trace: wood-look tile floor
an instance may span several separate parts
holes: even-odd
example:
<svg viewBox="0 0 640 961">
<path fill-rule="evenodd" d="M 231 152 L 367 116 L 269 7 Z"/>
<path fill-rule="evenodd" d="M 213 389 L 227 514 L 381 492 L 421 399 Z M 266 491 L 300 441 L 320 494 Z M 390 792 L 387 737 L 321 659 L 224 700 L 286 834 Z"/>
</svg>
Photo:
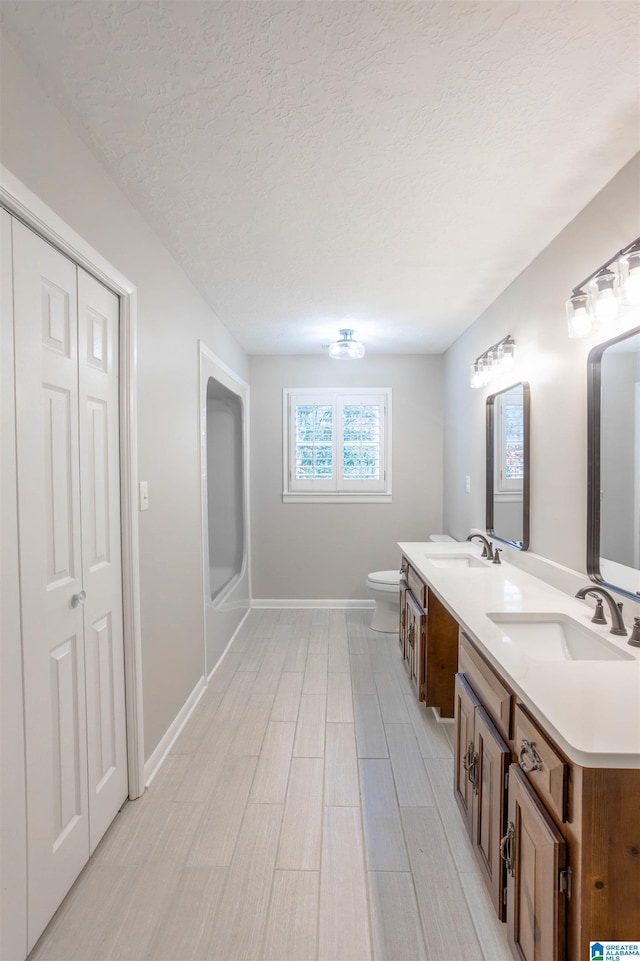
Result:
<svg viewBox="0 0 640 961">
<path fill-rule="evenodd" d="M 31 958 L 68 960 L 231 959 L 331 959 L 407 961 L 511 961 L 505 930 L 493 913 L 452 794 L 452 723 L 441 723 L 417 701 L 400 658 L 396 637 L 369 630 L 371 611 L 252 611 L 154 781 L 141 799 L 124 806 L 32 953 Z"/>
</svg>

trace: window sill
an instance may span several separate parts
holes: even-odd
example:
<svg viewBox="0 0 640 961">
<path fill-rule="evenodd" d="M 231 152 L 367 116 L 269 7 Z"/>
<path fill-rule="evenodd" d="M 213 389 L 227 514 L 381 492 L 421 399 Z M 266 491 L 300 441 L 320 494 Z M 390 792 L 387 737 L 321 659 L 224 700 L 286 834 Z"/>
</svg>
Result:
<svg viewBox="0 0 640 961">
<path fill-rule="evenodd" d="M 310 492 L 282 492 L 282 503 L 327 503 L 392 503 L 392 492 L 374 492 L 370 493 L 360 492 L 356 493 Z"/>
</svg>

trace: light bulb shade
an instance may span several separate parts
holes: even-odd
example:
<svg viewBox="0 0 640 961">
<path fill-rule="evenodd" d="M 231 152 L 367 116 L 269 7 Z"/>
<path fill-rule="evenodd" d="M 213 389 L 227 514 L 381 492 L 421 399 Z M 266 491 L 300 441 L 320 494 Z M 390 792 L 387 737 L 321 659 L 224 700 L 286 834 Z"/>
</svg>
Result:
<svg viewBox="0 0 640 961">
<path fill-rule="evenodd" d="M 595 315 L 596 323 L 600 325 L 606 325 L 612 323 L 616 318 L 618 314 L 620 305 L 614 291 L 610 289 L 606 289 L 599 294 L 595 304 Z"/>
<path fill-rule="evenodd" d="M 512 339 L 508 339 L 502 344 L 501 371 L 507 371 L 513 368 L 515 361 L 516 344 Z"/>
<path fill-rule="evenodd" d="M 478 360 L 479 375 L 480 381 L 480 386 L 485 386 L 491 378 L 491 365 L 487 354 L 481 356 Z"/>
<path fill-rule="evenodd" d="M 498 344 L 488 352 L 488 359 L 490 371 L 493 373 L 500 370 L 502 359 L 502 344 Z"/>
<path fill-rule="evenodd" d="M 482 387 L 484 383 L 483 374 L 478 361 L 471 365 L 470 378 L 470 387 L 476 389 Z"/>
<path fill-rule="evenodd" d="M 640 248 L 629 252 L 621 265 L 624 270 L 624 278 L 623 282 L 624 292 L 624 303 L 630 306 L 640 306 Z"/>
<path fill-rule="evenodd" d="M 339 331 L 342 338 L 330 345 L 329 350 L 329 356 L 333 359 L 359 359 L 363 357 L 365 352 L 364 345 L 354 340 L 353 339 L 353 329 L 344 329 Z"/>
<path fill-rule="evenodd" d="M 579 338 L 588 336 L 592 327 L 591 296 L 584 292 L 580 292 L 570 297 L 566 304 L 566 309 L 568 328 L 568 336 L 571 338 Z"/>
<path fill-rule="evenodd" d="M 619 283 L 618 275 L 608 268 L 597 275 L 593 280 L 594 294 L 594 312 L 595 320 L 598 325 L 606 325 L 612 323 L 619 313 L 620 305 L 618 297 Z"/>
<path fill-rule="evenodd" d="M 617 284 L 617 276 L 615 272 L 609 268 L 606 268 L 596 275 L 593 281 L 593 285 L 597 293 L 600 294 L 608 290 L 615 291 Z"/>
</svg>

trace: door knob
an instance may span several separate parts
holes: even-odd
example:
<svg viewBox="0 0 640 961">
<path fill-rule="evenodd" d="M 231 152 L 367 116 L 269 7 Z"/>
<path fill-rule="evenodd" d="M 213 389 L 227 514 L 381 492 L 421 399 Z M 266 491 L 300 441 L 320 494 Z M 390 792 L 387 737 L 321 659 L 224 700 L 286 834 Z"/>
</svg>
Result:
<svg viewBox="0 0 640 961">
<path fill-rule="evenodd" d="M 86 590 L 82 590 L 78 593 L 73 595 L 71 599 L 71 606 L 74 608 L 84 604 L 86 597 Z"/>
</svg>

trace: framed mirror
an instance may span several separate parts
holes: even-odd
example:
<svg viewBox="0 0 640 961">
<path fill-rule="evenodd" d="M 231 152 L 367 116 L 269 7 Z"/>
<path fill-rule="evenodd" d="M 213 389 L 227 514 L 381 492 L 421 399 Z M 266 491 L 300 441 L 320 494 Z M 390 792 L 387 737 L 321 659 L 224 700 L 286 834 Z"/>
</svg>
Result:
<svg viewBox="0 0 640 961">
<path fill-rule="evenodd" d="M 530 392 L 528 383 L 521 382 L 489 396 L 486 402 L 486 530 L 492 537 L 522 550 L 527 550 L 529 543 L 529 518 L 530 512 L 529 489 L 530 465 Z"/>
<path fill-rule="evenodd" d="M 591 578 L 637 601 L 640 594 L 640 326 L 592 349 L 588 359 L 588 491 L 587 570 Z"/>
</svg>

